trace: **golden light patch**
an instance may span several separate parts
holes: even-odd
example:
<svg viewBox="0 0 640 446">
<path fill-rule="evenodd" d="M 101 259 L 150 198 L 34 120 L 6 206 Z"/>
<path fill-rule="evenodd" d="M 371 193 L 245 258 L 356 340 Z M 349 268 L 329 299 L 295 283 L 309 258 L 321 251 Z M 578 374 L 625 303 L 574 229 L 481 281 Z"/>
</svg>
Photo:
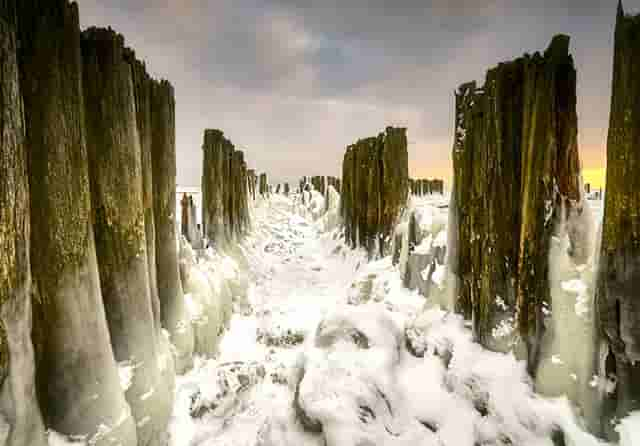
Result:
<svg viewBox="0 0 640 446">
<path fill-rule="evenodd" d="M 592 190 L 595 189 L 604 188 L 606 179 L 606 170 L 603 166 L 599 168 L 593 168 L 583 169 L 582 173 L 583 175 L 583 180 L 585 184 L 590 183 Z"/>
</svg>

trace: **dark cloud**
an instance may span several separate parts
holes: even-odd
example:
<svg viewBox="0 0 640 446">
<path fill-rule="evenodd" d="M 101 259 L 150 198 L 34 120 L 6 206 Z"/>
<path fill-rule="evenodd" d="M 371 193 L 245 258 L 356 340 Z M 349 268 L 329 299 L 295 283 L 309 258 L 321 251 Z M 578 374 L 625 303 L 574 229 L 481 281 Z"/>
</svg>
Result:
<svg viewBox="0 0 640 446">
<path fill-rule="evenodd" d="M 608 118 L 615 0 L 421 0 L 215 0 L 80 0 L 83 25 L 111 25 L 124 34 L 155 75 L 170 79 L 176 87 L 179 183 L 193 185 L 200 183 L 201 137 L 204 127 L 221 128 L 240 148 L 246 148 L 249 163 L 279 179 L 291 179 L 304 174 L 338 174 L 345 145 L 360 137 L 376 133 L 389 124 L 409 126 L 411 168 L 422 174 L 445 175 L 449 169 L 453 113 L 453 90 L 461 83 L 474 79 L 481 80 L 488 67 L 528 52 L 544 49 L 554 34 L 562 32 L 572 35 L 572 48 L 579 72 L 579 111 L 583 159 L 590 168 L 603 163 Z M 640 0 L 626 0 L 627 9 L 640 9 Z"/>
</svg>

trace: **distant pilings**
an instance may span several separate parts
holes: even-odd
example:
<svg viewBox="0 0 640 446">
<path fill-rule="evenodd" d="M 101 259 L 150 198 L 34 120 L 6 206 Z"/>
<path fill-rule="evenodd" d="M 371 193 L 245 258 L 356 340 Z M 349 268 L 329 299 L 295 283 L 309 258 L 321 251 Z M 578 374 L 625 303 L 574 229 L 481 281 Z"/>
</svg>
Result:
<svg viewBox="0 0 640 446">
<path fill-rule="evenodd" d="M 372 255 L 384 254 L 395 224 L 401 213 L 405 209 L 409 192 L 408 159 L 406 129 L 389 127 L 378 136 L 360 140 L 347 148 L 343 162 L 341 189 L 341 215 L 345 229 L 345 237 L 352 248 L 363 247 Z"/>
</svg>

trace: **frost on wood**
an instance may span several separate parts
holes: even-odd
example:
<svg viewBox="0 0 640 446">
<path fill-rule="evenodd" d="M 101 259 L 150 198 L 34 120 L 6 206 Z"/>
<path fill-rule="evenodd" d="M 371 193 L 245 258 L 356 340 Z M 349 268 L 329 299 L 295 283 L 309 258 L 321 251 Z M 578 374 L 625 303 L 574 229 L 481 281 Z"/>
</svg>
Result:
<svg viewBox="0 0 640 446">
<path fill-rule="evenodd" d="M 361 247 L 366 249 L 370 255 L 382 255 L 385 251 L 385 246 L 395 224 L 406 204 L 409 189 L 407 144 L 406 129 L 389 127 L 377 137 L 363 139 L 348 147 L 343 160 L 341 206 L 341 214 L 345 227 L 345 234 L 350 246 L 354 248 Z"/>
<path fill-rule="evenodd" d="M 33 339 L 36 352 L 36 368 L 38 399 L 47 426 L 63 434 L 93 436 L 98 435 L 100 423 L 111 427 L 96 444 L 118 442 L 126 446 L 133 446 L 136 442 L 136 432 L 129 408 L 121 391 L 102 302 L 90 212 L 90 194 L 86 143 L 85 138 L 79 22 L 77 4 L 62 0 L 22 0 L 16 4 L 20 45 L 18 54 L 21 88 L 23 92 L 31 190 L 31 262 L 34 287 L 34 322 Z"/>
<path fill-rule="evenodd" d="M 0 419 L 9 424 L 8 431 L 3 444 L 7 446 L 19 446 L 23 445 L 44 446 L 46 442 L 43 424 L 35 393 L 35 370 L 34 353 L 31 340 L 31 276 L 29 262 L 29 239 L 30 233 L 27 158 L 25 143 L 23 104 L 19 85 L 16 55 L 17 45 L 13 17 L 7 17 L 7 10 L 0 9 L 0 105 L 3 115 L 0 125 L 1 140 L 0 145 L 0 222 Z"/>
<path fill-rule="evenodd" d="M 610 412 L 605 419 L 605 428 L 610 431 L 612 427 L 606 420 L 611 417 L 623 418 L 631 411 L 640 409 L 640 300 L 637 295 L 640 284 L 640 217 L 637 210 L 640 205 L 640 157 L 638 143 L 640 135 L 640 105 L 637 100 L 640 93 L 640 72 L 638 62 L 640 58 L 640 43 L 637 37 L 640 30 L 640 16 L 626 16 L 620 4 L 616 23 L 612 98 L 607 150 L 607 175 L 604 217 L 600 255 L 600 267 L 596 298 L 600 329 L 606 342 L 602 356 L 601 375 L 618 377 L 615 392 L 605 396 Z"/>
<path fill-rule="evenodd" d="M 454 172 L 453 213 L 456 217 L 454 249 L 451 268 L 458 280 L 458 311 L 473 319 L 475 336 L 484 346 L 504 351 L 509 347 L 492 336 L 492 330 L 518 313 L 517 330 L 525 345 L 530 373 L 534 374 L 540 357 L 540 340 L 544 332 L 543 304 L 549 304 L 548 257 L 550 238 L 557 222 L 570 212 L 582 213 L 579 162 L 577 147 L 576 76 L 567 36 L 556 36 L 544 54 L 527 55 L 512 62 L 503 63 L 488 72 L 484 87 L 478 89 L 475 83 L 463 84 L 456 95 L 456 132 L 453 152 Z M 572 246 L 582 248 L 581 232 L 573 232 Z M 578 258 L 582 250 L 576 249 L 573 254 L 576 261 L 585 261 Z"/>
<path fill-rule="evenodd" d="M 158 349 L 149 277 L 143 199 L 143 178 L 140 143 L 136 120 L 136 106 L 131 67 L 125 59 L 124 38 L 111 30 L 92 28 L 82 33 L 83 81 L 93 219 L 101 287 L 105 311 L 116 362 L 133 360 L 138 364 L 131 384 L 125 394 L 137 424 L 138 443 L 152 446 L 163 445 L 173 393 L 163 385 L 158 366 Z"/>
</svg>

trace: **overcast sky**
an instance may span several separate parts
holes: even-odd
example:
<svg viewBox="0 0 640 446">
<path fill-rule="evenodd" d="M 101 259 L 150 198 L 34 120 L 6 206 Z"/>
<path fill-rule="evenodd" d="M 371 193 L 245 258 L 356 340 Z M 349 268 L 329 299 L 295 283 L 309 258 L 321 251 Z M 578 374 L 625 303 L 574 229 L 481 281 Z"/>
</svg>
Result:
<svg viewBox="0 0 640 446">
<path fill-rule="evenodd" d="M 578 103 L 581 154 L 585 169 L 603 168 L 609 112 L 613 35 L 617 0 L 117 0 L 79 0 L 82 26 L 109 25 L 122 34 L 155 76 L 170 79 L 176 90 L 178 181 L 179 185 L 200 185 L 202 136 L 204 128 L 219 128 L 239 148 L 245 150 L 249 165 L 269 174 L 273 181 L 293 180 L 303 175 L 339 175 L 345 146 L 362 137 L 375 135 L 388 125 L 408 126 L 411 174 L 417 176 L 450 178 L 454 91 L 460 83 L 483 79 L 487 68 L 525 53 L 545 49 L 554 34 L 563 33 L 572 36 L 572 50 L 578 70 Z M 640 0 L 625 0 L 626 11 L 640 11 Z"/>
</svg>

